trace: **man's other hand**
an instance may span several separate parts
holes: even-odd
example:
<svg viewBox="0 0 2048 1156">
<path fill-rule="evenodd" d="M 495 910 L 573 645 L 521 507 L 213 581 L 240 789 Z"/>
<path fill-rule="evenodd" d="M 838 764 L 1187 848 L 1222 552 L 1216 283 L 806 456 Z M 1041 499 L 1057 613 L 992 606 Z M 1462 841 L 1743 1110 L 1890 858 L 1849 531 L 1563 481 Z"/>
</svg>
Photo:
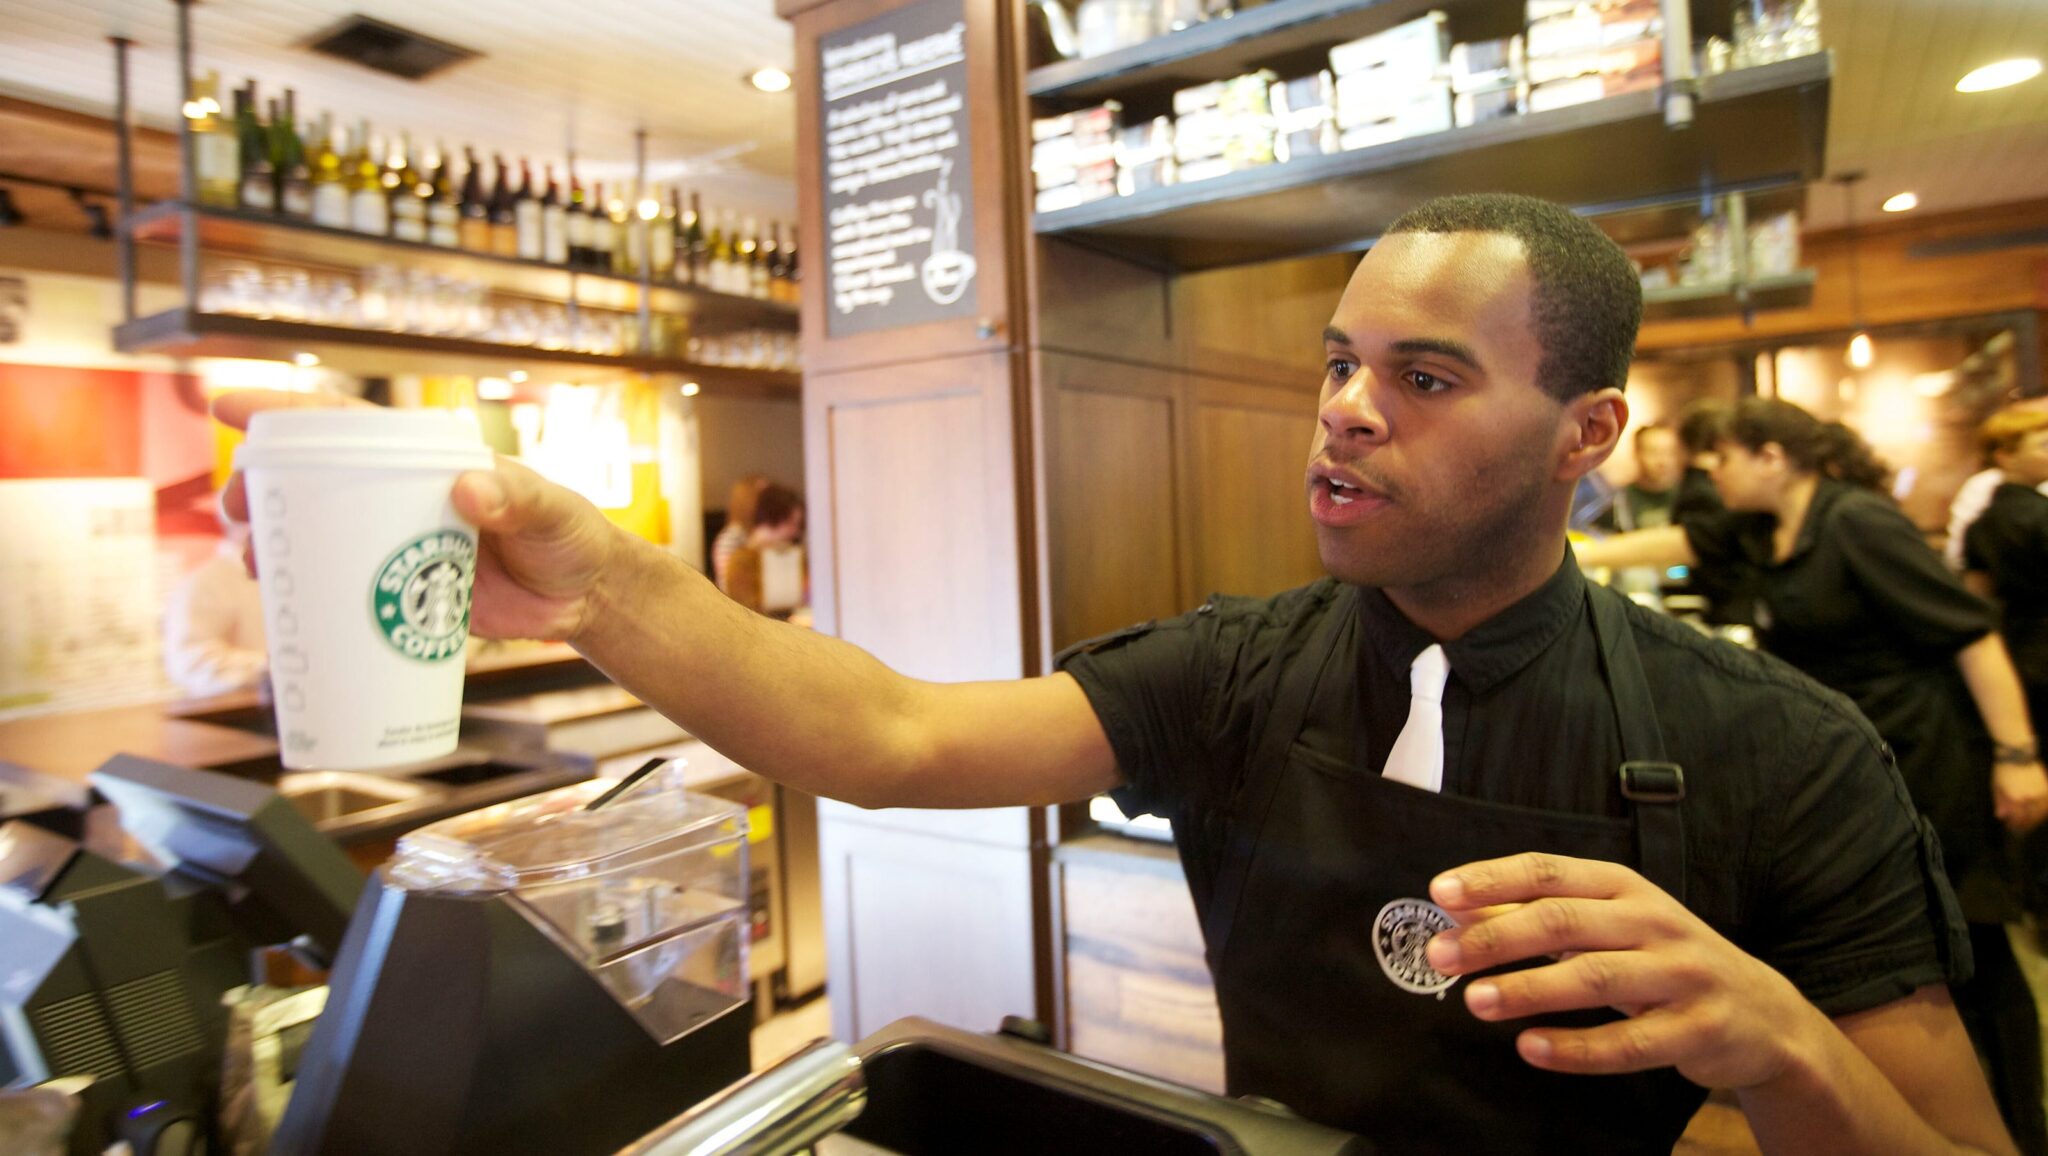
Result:
<svg viewBox="0 0 2048 1156">
<path fill-rule="evenodd" d="M 1666 893 L 1626 867 L 1612 863 L 1531 853 L 1463 865 L 1434 879 L 1430 896 L 1460 923 L 1432 939 L 1427 958 L 1444 975 L 1466 975 L 1533 959 L 1551 962 L 1473 981 L 1463 991 L 1467 1006 L 1481 1020 L 1501 1021 L 1577 1009 L 1612 1007 L 1628 1018 L 1588 1029 L 1532 1028 L 1517 1036 L 1518 1053 L 1533 1066 L 1567 1073 L 1621 1073 L 1671 1066 L 1700 1086 L 1744 1089 L 1768 1082 L 1787 1068 L 1799 1033 L 1829 1023 L 1783 976 L 1723 938 Z"/>
</svg>

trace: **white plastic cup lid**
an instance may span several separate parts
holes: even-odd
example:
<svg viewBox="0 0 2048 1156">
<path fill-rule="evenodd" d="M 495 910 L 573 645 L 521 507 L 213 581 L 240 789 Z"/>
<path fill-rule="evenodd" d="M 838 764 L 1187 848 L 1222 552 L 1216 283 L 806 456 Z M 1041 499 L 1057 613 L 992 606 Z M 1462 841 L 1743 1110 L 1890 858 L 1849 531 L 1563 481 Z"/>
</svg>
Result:
<svg viewBox="0 0 2048 1156">
<path fill-rule="evenodd" d="M 244 444 L 237 450 L 236 465 L 242 468 L 314 466 L 475 469 L 489 468 L 493 460 L 472 413 L 445 409 L 337 408 L 293 408 L 261 411 L 252 417 Z"/>
</svg>

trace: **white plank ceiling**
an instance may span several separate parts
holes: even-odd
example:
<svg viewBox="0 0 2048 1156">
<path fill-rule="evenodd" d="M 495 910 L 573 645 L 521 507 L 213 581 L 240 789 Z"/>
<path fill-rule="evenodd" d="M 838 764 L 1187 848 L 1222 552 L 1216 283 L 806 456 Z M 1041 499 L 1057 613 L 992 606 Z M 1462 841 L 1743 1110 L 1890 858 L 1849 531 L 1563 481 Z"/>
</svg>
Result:
<svg viewBox="0 0 2048 1156">
<path fill-rule="evenodd" d="M 253 76 L 267 96 L 295 87 L 302 120 L 327 109 L 349 125 L 368 116 L 376 133 L 410 130 L 416 142 L 436 140 L 558 162 L 573 142 L 585 181 L 630 175 L 635 127 L 646 127 L 653 175 L 704 189 L 707 203 L 788 217 L 794 210 L 794 96 L 761 93 L 744 83 L 745 75 L 764 65 L 789 68 L 793 37 L 768 0 L 605 0 L 211 0 L 192 8 L 196 69 L 220 71 L 226 88 Z M 131 37 L 136 114 L 145 122 L 172 127 L 178 106 L 174 4 L 169 0 L 0 0 L 0 94 L 101 114 L 112 108 L 115 81 L 110 35 Z M 305 50 L 299 45 L 356 11 L 482 53 L 421 82 L 408 81 Z"/>
<path fill-rule="evenodd" d="M 572 140 L 592 174 L 613 177 L 629 171 L 632 128 L 645 126 L 657 175 L 685 175 L 713 201 L 785 215 L 794 209 L 794 96 L 761 94 L 741 82 L 758 65 L 790 66 L 791 34 L 767 0 L 545 0 L 486 5 L 460 0 L 214 0 L 194 7 L 196 63 L 234 83 L 253 75 L 267 93 L 297 87 L 303 111 L 335 110 L 349 121 L 368 115 L 375 128 L 542 159 L 559 157 Z M 2048 75 L 2004 91 L 1970 95 L 1954 92 L 1955 80 L 1977 65 L 2014 55 L 2048 56 L 2048 0 L 1821 0 L 1824 39 L 1837 55 L 1827 155 L 1828 173 L 1864 170 L 1854 213 L 1865 222 L 1894 191 L 1916 191 L 1923 215 L 2048 196 Z M 0 93 L 100 113 L 110 107 L 113 87 L 109 34 L 134 37 L 138 115 L 168 127 L 175 103 L 174 8 L 170 0 L 0 0 Z M 483 56 L 420 83 L 403 81 L 305 51 L 296 45 L 356 10 L 482 52 Z M 1816 188 L 1808 200 L 1808 226 L 1829 228 L 1844 217 L 1840 192 Z"/>
<path fill-rule="evenodd" d="M 1868 174 L 1855 190 L 1855 218 L 1862 223 L 1879 216 L 1879 204 L 1894 193 L 1911 190 L 1920 196 L 1919 216 L 2048 196 L 2048 75 L 1993 93 L 1964 94 L 1954 91 L 1955 82 L 1977 66 L 2012 57 L 2032 56 L 2048 61 L 2048 0 L 1821 0 L 1823 41 L 1836 53 L 1836 74 L 1831 96 L 1827 165 L 1830 175 L 1859 170 Z M 1823 228 L 1844 222 L 1841 190 L 1814 188 L 1808 193 L 1808 226 Z"/>
</svg>

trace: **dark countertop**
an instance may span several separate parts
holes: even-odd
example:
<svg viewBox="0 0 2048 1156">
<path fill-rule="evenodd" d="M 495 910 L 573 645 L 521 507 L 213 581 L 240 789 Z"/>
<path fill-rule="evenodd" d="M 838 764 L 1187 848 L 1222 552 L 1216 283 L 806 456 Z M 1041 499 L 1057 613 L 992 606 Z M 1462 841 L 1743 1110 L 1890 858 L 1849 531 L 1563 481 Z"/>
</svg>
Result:
<svg viewBox="0 0 2048 1156">
<path fill-rule="evenodd" d="M 184 766 L 209 767 L 247 763 L 277 755 L 268 706 L 253 692 L 239 692 L 210 698 L 174 700 L 98 710 L 44 714 L 0 723 L 0 761 L 77 784 L 114 754 L 124 753 Z M 542 692 L 602 678 L 572 649 L 558 643 L 488 651 L 471 661 L 464 699 L 506 700 L 533 686 Z"/>
</svg>

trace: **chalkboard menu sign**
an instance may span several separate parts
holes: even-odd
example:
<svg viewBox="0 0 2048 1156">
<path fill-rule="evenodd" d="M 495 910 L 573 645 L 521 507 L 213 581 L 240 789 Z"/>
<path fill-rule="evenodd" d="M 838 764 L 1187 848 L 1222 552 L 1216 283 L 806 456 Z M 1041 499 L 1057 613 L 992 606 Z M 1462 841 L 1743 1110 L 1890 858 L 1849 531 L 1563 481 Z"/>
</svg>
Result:
<svg viewBox="0 0 2048 1156">
<path fill-rule="evenodd" d="M 972 196 L 963 0 L 928 0 L 825 37 L 820 46 L 826 237 L 822 246 L 828 334 L 835 337 L 947 319 L 975 312 Z"/>
</svg>

